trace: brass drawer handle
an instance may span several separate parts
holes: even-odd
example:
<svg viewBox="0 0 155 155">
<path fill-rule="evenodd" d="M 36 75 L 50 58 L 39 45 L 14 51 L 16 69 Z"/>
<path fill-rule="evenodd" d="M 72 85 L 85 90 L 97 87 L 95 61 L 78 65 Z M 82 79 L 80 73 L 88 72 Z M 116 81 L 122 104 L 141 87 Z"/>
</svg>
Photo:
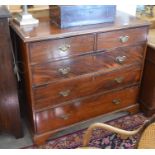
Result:
<svg viewBox="0 0 155 155">
<path fill-rule="evenodd" d="M 59 118 L 64 120 L 68 120 L 71 114 L 66 114 L 58 116 Z"/>
<path fill-rule="evenodd" d="M 129 40 L 129 36 L 122 36 L 119 38 L 121 43 L 125 43 Z"/>
<path fill-rule="evenodd" d="M 125 56 L 117 56 L 116 58 L 116 62 L 120 64 L 121 64 L 128 58 Z"/>
<path fill-rule="evenodd" d="M 122 83 L 124 79 L 124 77 L 117 77 L 113 80 L 116 81 L 118 83 Z"/>
<path fill-rule="evenodd" d="M 121 100 L 119 99 L 116 99 L 112 100 L 112 103 L 116 105 L 120 104 L 121 102 Z"/>
<path fill-rule="evenodd" d="M 67 68 L 61 68 L 57 70 L 63 75 L 65 75 L 69 73 L 70 71 L 70 67 L 65 67 Z"/>
<path fill-rule="evenodd" d="M 63 52 L 67 52 L 71 46 L 67 44 L 65 45 L 63 45 L 59 47 L 59 50 Z"/>
<path fill-rule="evenodd" d="M 70 90 L 67 90 L 59 92 L 60 95 L 64 97 L 70 96 L 69 95 L 71 91 Z"/>
</svg>

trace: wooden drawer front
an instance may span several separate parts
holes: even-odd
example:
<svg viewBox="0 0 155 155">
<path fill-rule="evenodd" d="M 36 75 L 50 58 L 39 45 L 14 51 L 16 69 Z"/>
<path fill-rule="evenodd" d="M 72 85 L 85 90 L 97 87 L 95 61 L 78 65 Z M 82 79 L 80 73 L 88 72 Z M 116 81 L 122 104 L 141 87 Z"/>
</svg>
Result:
<svg viewBox="0 0 155 155">
<path fill-rule="evenodd" d="M 40 133 L 51 130 L 64 127 L 68 125 L 94 117 L 99 115 L 126 107 L 131 105 L 136 104 L 139 87 L 133 87 L 131 88 L 123 89 L 119 91 L 114 92 L 105 94 L 103 95 L 99 95 L 95 96 L 79 101 L 78 100 L 71 104 L 67 104 L 63 106 L 61 106 L 44 111 L 36 113 L 35 116 L 37 133 Z"/>
<path fill-rule="evenodd" d="M 105 52 L 102 52 L 94 54 L 94 68 L 98 70 L 102 70 L 102 69 L 106 72 L 107 72 L 120 68 L 127 66 L 129 66 L 135 64 L 141 64 L 143 59 L 144 51 L 144 46 L 138 45 L 136 46 L 131 46 L 118 48 L 114 50 Z"/>
<path fill-rule="evenodd" d="M 47 85 L 43 87 L 39 87 L 35 89 L 34 88 L 35 108 L 37 109 L 44 108 L 48 106 L 53 106 L 63 102 L 82 97 L 90 95 L 109 90 L 130 85 L 132 85 L 139 82 L 141 73 L 141 67 L 139 66 L 133 66 L 135 67 L 130 67 L 126 69 L 121 70 L 109 73 L 110 74 L 99 73 L 92 76 L 88 76 L 83 78 L 79 78 L 71 80 L 63 81 Z"/>
<path fill-rule="evenodd" d="M 93 59 L 92 55 L 87 55 L 85 56 L 81 56 L 77 58 L 68 59 L 54 62 L 52 62 L 40 65 L 36 65 L 32 67 L 32 78 L 33 84 L 34 86 L 46 83 L 57 81 L 61 79 L 63 79 L 75 77 L 75 76 L 84 74 L 89 73 L 93 71 Z"/>
<path fill-rule="evenodd" d="M 79 36 L 73 37 L 63 39 L 53 40 L 44 41 L 31 43 L 30 46 L 30 60 L 32 64 L 40 63 L 49 61 L 54 60 L 60 59 L 61 58 L 68 57 L 74 55 L 80 55 L 80 54 L 88 52 L 93 51 L 94 47 L 94 35 L 83 35 Z"/>
<path fill-rule="evenodd" d="M 32 67 L 32 81 L 34 86 L 51 82 L 52 81 L 57 81 L 61 79 L 76 77 L 79 75 L 82 75 L 95 72 L 102 70 L 106 72 L 120 68 L 124 66 L 130 65 L 134 63 L 141 63 L 143 56 L 143 51 L 144 53 L 143 46 L 138 45 L 140 46 L 135 46 L 131 47 L 121 48 L 111 51 L 93 54 L 82 56 L 81 56 L 77 58 L 68 59 L 55 62 L 52 62 L 40 65 L 36 65 Z M 125 56 L 125 59 L 122 63 L 122 60 Z M 119 58 L 121 62 L 119 62 L 118 58 Z"/>
<path fill-rule="evenodd" d="M 97 50 L 102 50 L 109 49 L 122 46 L 130 45 L 134 44 L 138 42 L 145 41 L 147 37 L 147 27 L 141 27 L 143 28 L 138 28 L 123 30 L 109 32 L 103 33 L 98 34 L 97 41 Z"/>
</svg>

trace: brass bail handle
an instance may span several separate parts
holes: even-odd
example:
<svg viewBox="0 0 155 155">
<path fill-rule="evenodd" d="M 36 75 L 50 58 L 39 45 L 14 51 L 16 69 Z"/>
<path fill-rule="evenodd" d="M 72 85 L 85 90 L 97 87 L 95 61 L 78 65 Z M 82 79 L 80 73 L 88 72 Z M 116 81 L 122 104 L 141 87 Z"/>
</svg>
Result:
<svg viewBox="0 0 155 155">
<path fill-rule="evenodd" d="M 116 99 L 112 100 L 112 103 L 116 105 L 120 104 L 121 102 L 121 100 L 119 99 Z"/>
<path fill-rule="evenodd" d="M 129 38 L 129 36 L 125 35 L 127 36 L 122 36 L 118 39 L 120 39 L 120 42 L 124 43 L 128 42 Z"/>
<path fill-rule="evenodd" d="M 60 91 L 59 94 L 64 97 L 70 96 L 69 95 L 71 91 L 70 90 L 66 90 L 64 91 Z"/>
<path fill-rule="evenodd" d="M 59 118 L 64 120 L 68 120 L 71 115 L 70 112 L 69 114 L 65 114 L 57 117 L 59 117 Z"/>
<path fill-rule="evenodd" d="M 124 77 L 117 77 L 113 80 L 116 81 L 118 83 L 122 83 L 124 79 Z"/>
<path fill-rule="evenodd" d="M 67 68 L 60 68 L 58 71 L 63 75 L 67 75 L 70 71 L 70 67 L 65 67 Z"/>
<path fill-rule="evenodd" d="M 59 50 L 63 52 L 67 52 L 70 48 L 71 46 L 68 44 L 66 44 L 61 46 L 60 45 Z"/>
<path fill-rule="evenodd" d="M 116 62 L 120 64 L 122 64 L 124 62 L 126 62 L 124 61 L 128 58 L 125 56 L 117 56 L 116 58 Z"/>
</svg>

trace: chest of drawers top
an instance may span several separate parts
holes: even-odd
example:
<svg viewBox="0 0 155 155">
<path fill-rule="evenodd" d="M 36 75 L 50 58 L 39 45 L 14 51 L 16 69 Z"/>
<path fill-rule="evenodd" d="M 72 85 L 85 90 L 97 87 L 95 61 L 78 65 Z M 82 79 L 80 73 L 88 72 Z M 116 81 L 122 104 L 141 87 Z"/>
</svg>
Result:
<svg viewBox="0 0 155 155">
<path fill-rule="evenodd" d="M 149 23 L 141 20 L 130 15 L 117 11 L 116 16 L 116 18 L 114 22 L 110 23 L 99 24 L 83 26 L 79 27 L 75 27 L 63 29 L 61 29 L 52 24 L 51 24 L 49 19 L 40 19 L 39 25 L 38 25 L 30 30 L 30 28 L 24 28 L 19 26 L 13 22 L 11 22 L 11 26 L 16 32 L 24 42 L 30 42 L 43 40 L 52 39 L 56 39 L 61 38 L 74 36 L 78 35 L 94 33 L 101 32 L 106 32 L 111 31 L 138 27 L 145 26 L 149 25 Z"/>
</svg>

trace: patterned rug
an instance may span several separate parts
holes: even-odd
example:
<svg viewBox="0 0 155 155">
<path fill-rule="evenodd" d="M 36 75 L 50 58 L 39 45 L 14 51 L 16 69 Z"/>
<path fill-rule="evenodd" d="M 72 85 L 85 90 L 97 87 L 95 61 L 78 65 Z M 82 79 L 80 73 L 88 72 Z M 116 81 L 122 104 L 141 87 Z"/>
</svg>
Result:
<svg viewBox="0 0 155 155">
<path fill-rule="evenodd" d="M 94 131 L 90 141 L 89 146 L 96 147 L 104 149 L 133 149 L 136 143 L 139 138 L 139 135 L 136 135 L 133 137 L 126 139 L 125 140 L 120 138 L 119 135 L 103 130 L 99 129 L 94 130 Z M 86 129 L 84 129 L 79 131 L 65 135 L 55 139 L 53 139 L 49 141 L 45 144 L 41 146 L 38 147 L 34 145 L 34 146 L 27 147 L 27 149 L 70 149 L 77 148 L 81 146 L 82 146 L 83 134 L 85 133 Z M 107 122 L 106 123 L 116 127 L 128 130 L 133 130 L 139 127 L 146 119 L 146 117 L 144 117 L 142 113 L 137 113 L 139 114 L 132 115 L 128 115 L 111 121 Z"/>
</svg>

